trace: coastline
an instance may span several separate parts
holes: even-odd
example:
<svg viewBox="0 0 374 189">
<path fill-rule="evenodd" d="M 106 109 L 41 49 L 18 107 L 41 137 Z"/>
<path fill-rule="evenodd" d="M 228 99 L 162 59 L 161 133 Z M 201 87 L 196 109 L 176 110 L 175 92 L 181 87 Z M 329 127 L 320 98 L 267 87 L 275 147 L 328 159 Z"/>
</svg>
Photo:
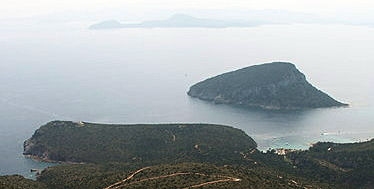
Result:
<svg viewBox="0 0 374 189">
<path fill-rule="evenodd" d="M 87 164 L 84 162 L 79 162 L 65 161 L 61 161 L 53 160 L 46 158 L 44 158 L 34 155 L 27 154 L 26 156 L 24 153 L 24 157 L 28 159 L 31 159 L 38 162 L 52 163 L 59 164 L 67 164 L 71 165 L 76 164 Z"/>
<path fill-rule="evenodd" d="M 259 104 L 249 103 L 238 102 L 226 99 L 221 99 L 218 101 L 215 99 L 207 98 L 202 96 L 196 95 L 194 95 L 187 93 L 189 97 L 193 98 L 191 99 L 196 99 L 204 101 L 209 102 L 216 105 L 224 104 L 226 105 L 237 106 L 242 108 L 246 108 L 255 110 L 272 111 L 290 111 L 311 110 L 319 109 L 334 108 L 349 108 L 351 104 L 344 103 L 340 103 L 342 104 L 332 106 L 316 107 L 300 107 L 294 106 L 284 107 L 271 105 L 263 104 Z"/>
</svg>

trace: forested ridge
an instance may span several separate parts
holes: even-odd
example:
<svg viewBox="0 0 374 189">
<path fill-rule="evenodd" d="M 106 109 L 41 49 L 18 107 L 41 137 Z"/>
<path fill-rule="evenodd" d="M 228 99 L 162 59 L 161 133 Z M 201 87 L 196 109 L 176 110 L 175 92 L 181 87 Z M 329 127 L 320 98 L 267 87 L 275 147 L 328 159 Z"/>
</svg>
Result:
<svg viewBox="0 0 374 189">
<path fill-rule="evenodd" d="M 16 175 L 0 177 L 0 188 L 23 188 L 52 189 L 67 188 L 78 189 L 146 188 L 286 188 L 373 188 L 374 172 L 374 140 L 358 143 L 341 144 L 326 142 L 318 142 L 308 150 L 291 150 L 285 155 L 278 155 L 274 149 L 263 152 L 256 149 L 256 144 L 253 139 L 240 130 L 228 126 L 204 124 L 160 124 L 114 125 L 64 121 L 54 121 L 40 127 L 29 140 L 25 141 L 25 153 L 41 159 L 68 162 L 43 170 L 35 182 Z"/>
</svg>

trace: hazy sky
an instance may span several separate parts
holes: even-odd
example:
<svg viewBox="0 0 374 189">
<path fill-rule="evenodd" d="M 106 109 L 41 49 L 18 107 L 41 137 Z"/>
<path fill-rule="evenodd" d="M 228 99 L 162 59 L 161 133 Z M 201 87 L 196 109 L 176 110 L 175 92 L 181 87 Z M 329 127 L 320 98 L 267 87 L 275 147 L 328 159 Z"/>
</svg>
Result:
<svg viewBox="0 0 374 189">
<path fill-rule="evenodd" d="M 238 9 L 277 9 L 315 13 L 326 15 L 332 15 L 338 12 L 345 12 L 361 14 L 368 14 L 374 10 L 374 0 L 0 0 L 0 18 L 25 17 L 58 12 L 71 11 L 95 11 L 115 9 L 122 9 L 143 12 L 160 9 Z"/>
</svg>

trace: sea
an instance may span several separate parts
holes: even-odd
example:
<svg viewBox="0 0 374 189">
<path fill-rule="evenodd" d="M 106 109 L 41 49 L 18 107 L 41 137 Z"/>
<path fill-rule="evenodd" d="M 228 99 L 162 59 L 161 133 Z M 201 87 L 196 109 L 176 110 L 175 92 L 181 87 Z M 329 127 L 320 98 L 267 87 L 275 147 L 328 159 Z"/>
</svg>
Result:
<svg viewBox="0 0 374 189">
<path fill-rule="evenodd" d="M 135 28 L 108 30 L 89 30 L 86 24 L 76 23 L 50 26 L 34 25 L 25 25 L 0 29 L 0 175 L 19 174 L 29 178 L 35 178 L 29 169 L 42 169 L 56 164 L 33 161 L 23 156 L 23 142 L 27 139 L 42 125 L 53 120 L 66 120 L 105 123 L 207 123 L 229 125 L 243 130 L 256 141 L 260 150 L 266 150 L 270 148 L 287 148 L 306 149 L 311 145 L 319 141 L 346 142 L 357 142 L 371 140 L 374 136 L 374 42 L 374 28 L 364 26 L 304 24 L 272 25 L 244 28 Z M 304 73 L 310 83 L 340 101 L 351 104 L 348 108 L 330 108 L 294 111 L 266 111 L 213 103 L 191 98 L 186 93 L 191 85 L 207 78 L 226 72 L 249 66 L 274 61 L 293 62 L 299 70 Z"/>
</svg>

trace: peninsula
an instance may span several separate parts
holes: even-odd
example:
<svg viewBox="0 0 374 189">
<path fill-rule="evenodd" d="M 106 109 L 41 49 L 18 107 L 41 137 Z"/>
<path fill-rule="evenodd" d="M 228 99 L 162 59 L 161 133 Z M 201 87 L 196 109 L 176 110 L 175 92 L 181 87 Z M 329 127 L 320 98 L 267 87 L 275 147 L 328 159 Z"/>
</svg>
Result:
<svg viewBox="0 0 374 189">
<path fill-rule="evenodd" d="M 198 98 L 202 100 L 211 101 L 215 103 L 233 104 L 247 107 L 256 108 L 276 110 L 289 110 L 314 108 L 335 107 L 347 106 L 347 104 L 339 102 L 310 84 L 306 79 L 305 75 L 298 70 L 295 65 L 285 62 L 274 62 L 259 65 L 255 65 L 219 75 L 205 80 L 191 86 L 187 94 L 192 97 Z"/>
<path fill-rule="evenodd" d="M 286 153 L 277 153 L 276 149 L 263 152 L 257 150 L 255 141 L 242 131 L 228 126 L 207 124 L 141 124 L 135 125 L 105 124 L 65 121 L 52 121 L 40 127 L 29 140 L 25 142 L 25 154 L 39 157 L 39 159 L 66 162 L 71 161 L 82 162 L 78 164 L 66 163 L 47 168 L 41 172 L 36 181 L 26 179 L 18 175 L 0 176 L 0 188 L 77 189 L 99 189 L 162 188 L 234 188 L 239 189 L 252 188 L 373 188 L 374 164 L 373 158 L 374 152 L 374 140 L 359 143 L 341 144 L 328 142 L 316 143 L 308 150 L 282 150 Z"/>
<path fill-rule="evenodd" d="M 85 163 L 118 162 L 149 164 L 155 164 L 165 162 L 207 162 L 223 164 L 238 162 L 243 159 L 241 154 L 256 149 L 257 145 L 255 141 L 241 130 L 227 126 L 207 124 L 145 124 L 129 125 L 101 124 L 82 122 L 60 121 L 52 121 L 42 126 L 35 132 L 31 138 L 25 141 L 24 146 L 24 155 L 34 157 L 46 161 Z"/>
</svg>

